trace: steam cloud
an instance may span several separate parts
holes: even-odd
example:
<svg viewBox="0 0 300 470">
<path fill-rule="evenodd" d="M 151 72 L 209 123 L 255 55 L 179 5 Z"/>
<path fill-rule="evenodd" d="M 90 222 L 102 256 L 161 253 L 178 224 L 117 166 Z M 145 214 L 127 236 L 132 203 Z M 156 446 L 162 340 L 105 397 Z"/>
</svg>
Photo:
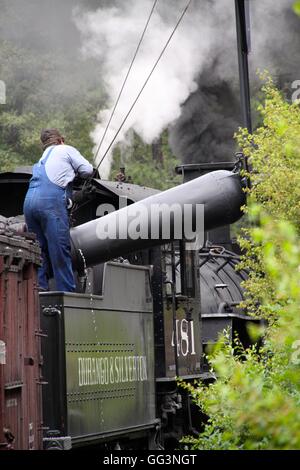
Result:
<svg viewBox="0 0 300 470">
<path fill-rule="evenodd" d="M 213 58 L 211 52 L 213 34 L 218 26 L 214 16 L 208 14 L 209 6 L 207 3 L 202 11 L 192 6 L 173 38 L 171 43 L 118 137 L 117 141 L 124 141 L 129 129 L 135 130 L 146 143 L 151 143 L 172 122 L 179 118 L 181 111 L 181 106 L 197 88 L 197 76 L 204 63 L 209 63 Z M 123 80 L 126 74 L 140 36 L 153 3 L 153 0 L 131 1 L 125 2 L 117 2 L 111 7 L 82 15 L 77 13 L 75 22 L 83 34 L 84 53 L 91 57 L 98 57 L 102 62 L 103 73 L 112 108 L 117 97 Z M 181 13 L 186 1 L 172 2 L 169 0 L 159 3 L 151 21 L 143 43 L 128 80 L 127 84 L 103 145 L 100 157 L 106 149 L 142 86 Z M 99 143 L 111 112 L 110 108 L 99 113 L 99 122 L 93 136 L 95 143 Z M 110 167 L 110 160 L 106 159 L 100 169 L 102 174 L 107 175 Z M 199 21 L 203 15 L 208 21 Z"/>
<path fill-rule="evenodd" d="M 184 161 L 188 162 L 232 160 L 235 148 L 233 135 L 241 123 L 239 99 L 234 2 L 230 0 L 195 0 L 189 10 L 134 110 L 122 130 L 117 141 L 126 142 L 130 129 L 134 129 L 147 143 L 152 143 L 167 126 L 170 130 L 170 142 L 174 153 Z M 102 63 L 103 78 L 110 100 L 110 108 L 99 112 L 99 121 L 93 134 L 95 145 L 99 144 L 109 117 L 152 5 L 152 0 L 132 0 L 124 2 L 119 0 L 95 11 L 86 13 L 76 10 L 75 21 L 82 34 L 84 55 L 99 59 Z M 252 83 L 255 79 L 255 71 L 257 67 L 267 68 L 276 75 L 291 74 L 297 79 L 298 67 L 295 59 L 299 48 L 299 19 L 291 12 L 292 0 L 263 0 L 250 0 L 253 54 L 250 58 Z M 182 0 L 159 2 L 114 118 L 102 147 L 99 158 L 105 151 L 136 96 L 177 20 L 186 2 Z M 108 176 L 111 163 L 107 157 L 100 169 L 102 176 Z"/>
<path fill-rule="evenodd" d="M 119 137 L 119 142 L 126 142 L 130 137 L 129 129 L 133 129 L 148 143 L 154 141 L 165 128 L 169 128 L 170 142 L 174 153 L 185 162 L 232 160 L 235 146 L 232 136 L 241 122 L 236 43 L 234 0 L 194 0 Z M 95 146 L 99 144 L 112 107 L 118 94 L 154 0 L 46 0 L 1 0 L 0 33 L 1 40 L 10 41 L 30 50 L 44 59 L 49 52 L 58 51 L 57 74 L 46 77 L 48 92 L 43 99 L 40 92 L 36 108 L 48 105 L 57 99 L 75 100 L 84 83 L 86 88 L 105 85 L 107 95 L 109 100 L 108 109 L 101 111 L 93 135 Z M 300 48 L 299 19 L 292 11 L 293 0 L 250 0 L 252 43 L 252 53 L 250 57 L 251 85 L 256 86 L 255 72 L 257 67 L 269 69 L 277 78 L 281 86 L 289 88 L 293 80 L 300 79 L 299 52 Z M 103 154 L 140 89 L 188 0 L 159 0 L 141 48 L 99 156 Z M 16 72 L 22 81 L 30 73 L 35 74 L 20 63 Z M 108 176 L 110 164 L 109 157 L 101 168 L 101 176 Z"/>
<path fill-rule="evenodd" d="M 207 64 L 199 71 L 197 92 L 191 95 L 182 107 L 182 114 L 170 131 L 170 142 L 174 151 L 185 162 L 232 161 L 236 149 L 233 135 L 237 128 L 242 125 L 241 119 L 240 98 L 238 82 L 238 71 L 236 57 L 235 31 L 232 33 L 233 42 L 230 46 L 224 45 L 224 51 L 217 46 L 213 48 L 215 61 L 212 65 Z M 292 10 L 292 0 L 279 0 L 279 2 L 250 0 L 251 40 L 252 51 L 249 56 L 250 74 L 250 81 L 252 92 L 257 91 L 260 84 L 256 72 L 257 68 L 269 70 L 281 88 L 285 90 L 289 99 L 292 93 L 291 84 L 300 74 L 300 68 L 297 59 L 297 51 L 300 45 L 299 20 Z M 255 109 L 251 110 L 255 122 Z"/>
</svg>

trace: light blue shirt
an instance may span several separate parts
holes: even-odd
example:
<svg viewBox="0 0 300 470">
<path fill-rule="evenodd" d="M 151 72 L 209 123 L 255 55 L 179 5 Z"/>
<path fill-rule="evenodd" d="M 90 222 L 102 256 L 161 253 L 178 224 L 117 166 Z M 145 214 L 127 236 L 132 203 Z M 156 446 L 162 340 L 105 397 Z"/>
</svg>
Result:
<svg viewBox="0 0 300 470">
<path fill-rule="evenodd" d="M 93 167 L 80 153 L 77 149 L 71 146 L 63 144 L 63 145 L 55 145 L 45 165 L 45 169 L 47 176 L 51 182 L 65 189 L 67 185 L 74 180 L 76 174 L 83 178 L 86 178 L 92 175 L 93 171 Z M 49 146 L 44 152 L 39 162 L 40 163 L 46 156 L 50 148 Z"/>
</svg>

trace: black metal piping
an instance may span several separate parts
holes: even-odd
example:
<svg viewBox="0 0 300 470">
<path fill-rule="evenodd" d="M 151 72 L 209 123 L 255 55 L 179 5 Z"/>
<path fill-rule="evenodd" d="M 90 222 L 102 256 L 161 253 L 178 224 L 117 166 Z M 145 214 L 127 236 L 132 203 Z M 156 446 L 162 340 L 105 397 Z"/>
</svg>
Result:
<svg viewBox="0 0 300 470">
<path fill-rule="evenodd" d="M 243 125 L 248 129 L 249 133 L 252 133 L 251 108 L 250 101 L 249 69 L 248 62 L 248 54 L 250 50 L 250 25 L 249 2 L 248 0 L 235 0 L 236 23 L 237 37 L 238 65 L 239 64 L 240 91 Z"/>
</svg>

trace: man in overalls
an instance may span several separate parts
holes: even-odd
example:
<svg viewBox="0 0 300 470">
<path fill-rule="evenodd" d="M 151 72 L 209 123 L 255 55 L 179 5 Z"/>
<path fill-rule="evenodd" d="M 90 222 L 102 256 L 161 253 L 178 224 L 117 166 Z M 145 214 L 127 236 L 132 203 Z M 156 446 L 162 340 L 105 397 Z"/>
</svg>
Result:
<svg viewBox="0 0 300 470">
<path fill-rule="evenodd" d="M 93 167 L 74 147 L 64 144 L 64 139 L 57 129 L 47 129 L 42 131 L 41 136 L 44 152 L 38 163 L 33 166 L 33 173 L 26 196 L 24 204 L 24 213 L 29 232 L 35 233 L 40 244 L 43 262 L 38 272 L 39 288 L 43 290 L 48 290 L 48 279 L 51 266 L 53 273 L 57 291 L 71 292 L 75 290 L 75 285 L 72 267 L 69 227 L 69 222 L 67 210 L 68 200 L 71 196 L 72 189 L 71 185 L 76 175 L 86 178 L 92 175 Z"/>
</svg>

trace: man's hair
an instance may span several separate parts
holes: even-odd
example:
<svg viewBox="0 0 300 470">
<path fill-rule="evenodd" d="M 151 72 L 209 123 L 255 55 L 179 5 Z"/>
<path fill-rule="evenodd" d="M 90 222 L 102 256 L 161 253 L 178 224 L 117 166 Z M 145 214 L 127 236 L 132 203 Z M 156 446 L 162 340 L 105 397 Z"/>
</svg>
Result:
<svg viewBox="0 0 300 470">
<path fill-rule="evenodd" d="M 41 135 L 40 137 L 42 144 L 44 150 L 48 147 L 52 145 L 58 145 L 64 142 L 64 138 L 61 134 L 57 129 L 44 129 L 41 131 Z"/>
</svg>

